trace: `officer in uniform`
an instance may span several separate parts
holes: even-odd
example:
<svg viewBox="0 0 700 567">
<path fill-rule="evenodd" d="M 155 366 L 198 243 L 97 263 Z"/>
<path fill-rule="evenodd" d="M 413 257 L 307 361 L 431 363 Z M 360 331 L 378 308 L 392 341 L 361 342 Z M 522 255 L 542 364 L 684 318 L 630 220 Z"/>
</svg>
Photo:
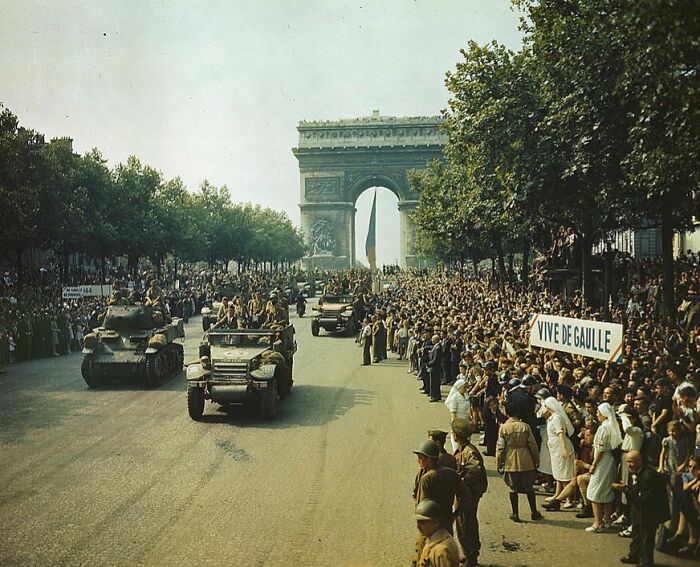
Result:
<svg viewBox="0 0 700 567">
<path fill-rule="evenodd" d="M 466 567 L 476 567 L 480 550 L 479 527 L 477 513 L 480 499 L 487 489 L 488 484 L 487 475 L 482 455 L 477 448 L 471 442 L 471 436 L 476 428 L 466 419 L 458 418 L 452 421 L 452 433 L 458 444 L 459 449 L 455 455 L 457 466 L 457 472 L 471 494 L 471 499 L 466 501 L 462 513 L 456 517 L 456 527 L 457 537 L 466 557 Z"/>
<path fill-rule="evenodd" d="M 440 519 L 443 515 L 443 511 L 438 503 L 431 499 L 426 498 L 419 502 L 415 510 L 418 531 L 424 539 L 425 543 L 422 548 L 416 562 L 417 567 L 459 567 L 459 553 L 457 544 L 452 536 L 441 526 Z"/>
</svg>

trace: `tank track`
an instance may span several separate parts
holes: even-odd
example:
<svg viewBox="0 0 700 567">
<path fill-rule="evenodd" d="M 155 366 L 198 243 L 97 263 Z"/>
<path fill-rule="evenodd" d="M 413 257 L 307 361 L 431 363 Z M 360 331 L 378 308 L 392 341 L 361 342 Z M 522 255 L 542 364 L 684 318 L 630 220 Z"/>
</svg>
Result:
<svg viewBox="0 0 700 567">
<path fill-rule="evenodd" d="M 182 345 L 178 343 L 170 343 L 156 353 L 146 355 L 146 366 L 145 371 L 147 384 L 153 387 L 157 387 L 163 385 L 174 376 L 182 371 L 184 360 L 184 350 Z"/>
</svg>

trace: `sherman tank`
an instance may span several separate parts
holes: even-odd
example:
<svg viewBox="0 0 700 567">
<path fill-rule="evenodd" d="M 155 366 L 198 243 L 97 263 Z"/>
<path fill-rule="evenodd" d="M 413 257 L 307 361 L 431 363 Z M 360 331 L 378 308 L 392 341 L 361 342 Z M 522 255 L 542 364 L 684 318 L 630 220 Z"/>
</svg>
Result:
<svg viewBox="0 0 700 567">
<path fill-rule="evenodd" d="M 166 322 L 162 311 L 143 305 L 113 305 L 108 308 L 101 326 L 85 336 L 81 369 L 82 376 L 89 387 L 98 387 L 114 379 L 134 378 L 154 387 L 160 386 L 183 369 L 184 353 L 183 344 L 173 342 L 179 338 L 184 338 L 184 328 L 182 318 L 173 318 L 171 322 Z"/>
</svg>

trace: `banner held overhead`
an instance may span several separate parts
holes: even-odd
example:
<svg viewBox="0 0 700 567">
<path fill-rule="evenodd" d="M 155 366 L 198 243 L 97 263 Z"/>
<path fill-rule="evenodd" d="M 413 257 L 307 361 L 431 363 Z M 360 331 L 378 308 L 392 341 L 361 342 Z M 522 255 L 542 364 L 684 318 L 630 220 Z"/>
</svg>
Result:
<svg viewBox="0 0 700 567">
<path fill-rule="evenodd" d="M 530 346 L 534 346 L 581 355 L 597 359 L 613 362 L 619 361 L 622 355 L 623 337 L 623 325 L 619 324 L 590 320 L 586 320 L 542 314 L 532 314 L 530 318 Z"/>
</svg>

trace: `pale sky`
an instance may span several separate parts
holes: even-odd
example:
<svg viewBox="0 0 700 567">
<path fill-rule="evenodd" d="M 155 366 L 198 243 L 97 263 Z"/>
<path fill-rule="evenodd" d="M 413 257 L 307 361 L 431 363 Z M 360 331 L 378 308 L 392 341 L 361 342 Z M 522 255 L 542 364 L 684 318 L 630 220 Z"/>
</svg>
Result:
<svg viewBox="0 0 700 567">
<path fill-rule="evenodd" d="M 70 136 L 79 154 L 97 146 L 112 167 L 133 154 L 169 178 L 180 176 L 192 191 L 205 179 L 230 189 L 234 199 L 285 210 L 297 225 L 299 221 L 299 166 L 291 151 L 298 141 L 297 123 L 301 120 L 330 120 L 368 116 L 377 107 L 383 116 L 434 116 L 447 105 L 444 72 L 455 67 L 469 38 L 481 43 L 495 39 L 514 50 L 519 49 L 518 15 L 510 9 L 510 0 L 405 0 L 345 1 L 339 0 L 119 1 L 0 0 L 0 101 L 17 115 L 22 123 L 51 137 Z M 397 200 L 387 191 L 378 192 L 377 263 L 393 263 L 399 254 Z M 371 199 L 369 190 L 357 202 L 358 257 L 363 255 Z"/>
</svg>

